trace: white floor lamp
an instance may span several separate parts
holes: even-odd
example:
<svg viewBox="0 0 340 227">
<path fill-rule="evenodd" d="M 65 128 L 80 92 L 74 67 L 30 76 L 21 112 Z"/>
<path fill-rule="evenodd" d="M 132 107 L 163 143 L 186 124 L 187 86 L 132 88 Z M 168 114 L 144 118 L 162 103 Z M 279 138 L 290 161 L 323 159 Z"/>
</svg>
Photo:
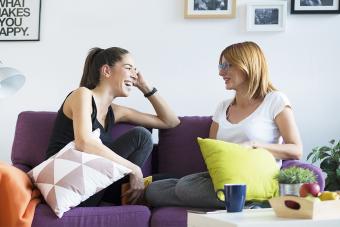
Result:
<svg viewBox="0 0 340 227">
<path fill-rule="evenodd" d="M 24 85 L 25 81 L 25 76 L 20 72 L 14 68 L 6 66 L 0 60 L 0 99 L 1 99 L 14 94 L 17 91 Z"/>
</svg>

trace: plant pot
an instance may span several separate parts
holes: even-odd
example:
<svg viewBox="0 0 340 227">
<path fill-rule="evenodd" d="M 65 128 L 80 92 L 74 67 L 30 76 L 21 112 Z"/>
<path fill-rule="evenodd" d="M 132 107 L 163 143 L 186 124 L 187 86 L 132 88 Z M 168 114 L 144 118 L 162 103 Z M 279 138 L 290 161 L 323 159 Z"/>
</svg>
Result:
<svg viewBox="0 0 340 227">
<path fill-rule="evenodd" d="M 279 184 L 279 194 L 280 196 L 291 195 L 299 196 L 299 191 L 302 184 L 303 183 L 299 183 L 297 184 Z"/>
</svg>

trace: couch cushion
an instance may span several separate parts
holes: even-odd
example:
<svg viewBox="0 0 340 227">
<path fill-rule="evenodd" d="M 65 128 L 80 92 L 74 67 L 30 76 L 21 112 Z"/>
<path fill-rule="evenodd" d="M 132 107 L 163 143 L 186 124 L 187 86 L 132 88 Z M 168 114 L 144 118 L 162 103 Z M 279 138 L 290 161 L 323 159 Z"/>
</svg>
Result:
<svg viewBox="0 0 340 227">
<path fill-rule="evenodd" d="M 33 111 L 25 111 L 19 114 L 17 121 L 11 156 L 12 162 L 15 166 L 22 167 L 26 171 L 36 166 L 45 160 L 46 152 L 48 145 L 49 139 L 51 135 L 53 129 L 53 125 L 56 117 L 57 112 Z M 135 126 L 130 124 L 124 123 L 120 123 L 114 126 L 112 132 L 113 138 L 116 138 L 127 131 Z M 151 172 L 151 155 L 149 159 L 146 163 L 143 168 L 143 173 L 148 176 Z"/>
<path fill-rule="evenodd" d="M 73 140 L 57 153 L 31 170 L 28 174 L 42 193 L 45 200 L 60 219 L 62 217 L 63 213 L 76 206 L 107 186 L 120 179 L 131 172 L 131 170 L 119 164 L 100 156 L 76 150 Z M 92 137 L 100 141 L 99 137 L 100 133 L 99 129 L 92 132 Z"/>
<path fill-rule="evenodd" d="M 187 225 L 187 212 L 186 208 L 174 207 L 165 207 L 163 208 L 159 208 L 152 210 L 152 215 L 150 223 L 150 227 L 186 227 Z"/>
<path fill-rule="evenodd" d="M 184 117 L 180 117 L 180 125 L 171 129 L 165 129 L 159 130 L 159 141 L 157 153 L 158 165 L 158 171 L 161 173 L 168 173 L 183 176 L 192 173 L 206 171 L 206 167 L 203 160 L 200 150 L 197 143 L 197 137 L 207 138 L 209 135 L 209 131 L 212 120 L 211 117 L 186 116 Z"/>
<path fill-rule="evenodd" d="M 237 144 L 233 143 L 229 143 L 224 141 L 211 139 L 204 139 L 198 138 L 198 142 L 210 175 L 212 179 L 215 191 L 224 189 L 224 184 L 247 184 L 246 196 L 246 200 L 253 200 L 260 201 L 268 199 L 278 195 L 278 183 L 275 177 L 279 173 L 279 168 L 273 155 L 267 150 L 259 148 L 255 149 Z M 224 200 L 224 196 L 221 192 L 218 196 L 221 200 Z"/>
<path fill-rule="evenodd" d="M 63 218 L 60 219 L 56 217 L 52 210 L 45 204 L 40 204 L 36 209 L 35 214 L 32 225 L 32 227 L 40 227 L 44 226 L 53 227 L 69 226 L 76 227 L 92 227 L 96 226 L 107 227 L 137 227 L 148 227 L 150 218 L 150 211 L 147 207 L 143 206 L 121 206 L 99 207 L 78 207 L 71 210 L 64 214 Z"/>
</svg>

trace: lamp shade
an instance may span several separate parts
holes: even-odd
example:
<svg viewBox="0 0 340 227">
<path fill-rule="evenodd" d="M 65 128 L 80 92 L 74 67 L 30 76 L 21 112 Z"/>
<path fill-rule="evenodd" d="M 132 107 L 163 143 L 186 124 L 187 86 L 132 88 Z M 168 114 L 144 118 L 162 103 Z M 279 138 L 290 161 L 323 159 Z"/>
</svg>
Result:
<svg viewBox="0 0 340 227">
<path fill-rule="evenodd" d="M 0 62 L 0 99 L 9 96 L 13 94 L 17 91 L 24 85 L 25 81 L 25 76 L 17 70 L 13 68 L 6 66 Z"/>
</svg>

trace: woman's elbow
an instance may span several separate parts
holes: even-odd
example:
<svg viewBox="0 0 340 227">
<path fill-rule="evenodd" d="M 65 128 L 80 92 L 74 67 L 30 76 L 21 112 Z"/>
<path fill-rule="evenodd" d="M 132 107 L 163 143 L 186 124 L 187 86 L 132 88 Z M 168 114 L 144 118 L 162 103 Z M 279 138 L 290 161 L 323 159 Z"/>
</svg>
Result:
<svg viewBox="0 0 340 227">
<path fill-rule="evenodd" d="M 300 150 L 297 156 L 297 157 L 299 160 L 302 159 L 303 155 L 303 151 L 301 150 Z"/>
<path fill-rule="evenodd" d="M 167 124 L 168 128 L 174 128 L 180 124 L 180 122 L 179 118 L 176 117 L 175 119 L 171 121 Z"/>
<path fill-rule="evenodd" d="M 84 139 L 78 138 L 80 139 L 75 139 L 75 148 L 80 151 L 84 151 L 87 150 L 88 145 L 87 144 L 86 140 Z"/>
<path fill-rule="evenodd" d="M 303 150 L 302 145 L 297 145 L 297 147 L 293 155 L 292 154 L 292 159 L 298 160 L 302 159 L 303 155 Z"/>
<path fill-rule="evenodd" d="M 300 152 L 298 153 L 292 156 L 294 157 L 291 159 L 298 160 L 302 159 L 302 155 L 303 157 L 302 152 Z"/>
</svg>

